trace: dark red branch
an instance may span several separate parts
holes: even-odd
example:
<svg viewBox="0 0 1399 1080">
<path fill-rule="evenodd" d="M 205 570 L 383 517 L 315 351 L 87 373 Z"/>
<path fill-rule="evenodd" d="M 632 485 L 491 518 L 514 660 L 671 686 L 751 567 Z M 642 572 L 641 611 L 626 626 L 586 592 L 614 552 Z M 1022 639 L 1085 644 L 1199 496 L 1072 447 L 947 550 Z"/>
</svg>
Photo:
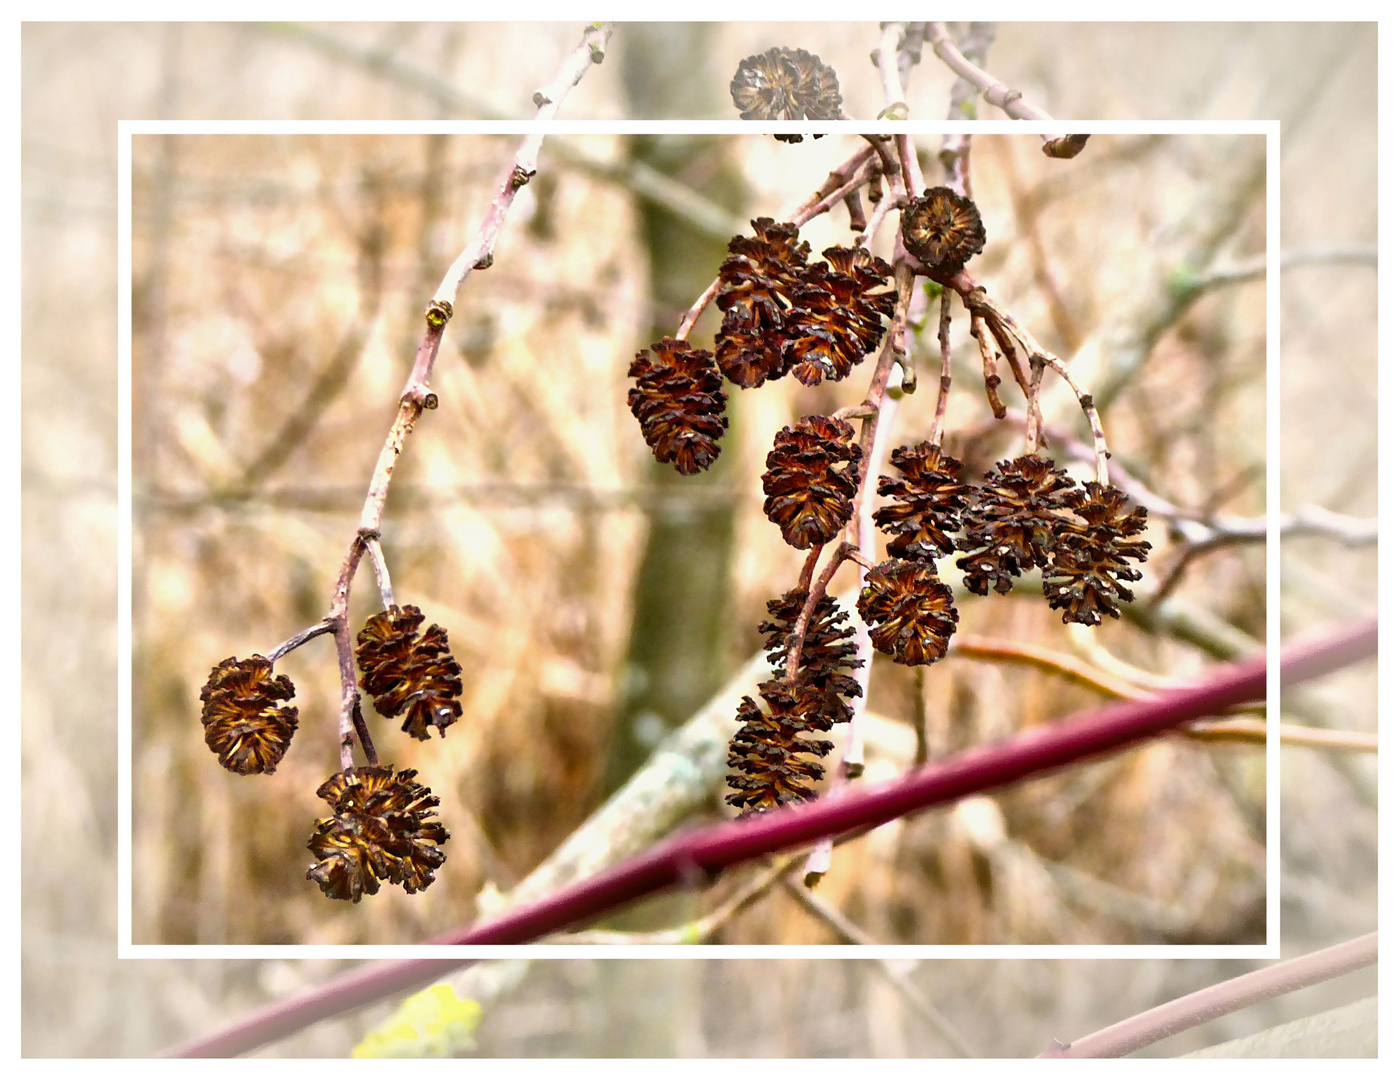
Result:
<svg viewBox="0 0 1399 1080">
<path fill-rule="evenodd" d="M 432 940 L 427 944 L 506 944 L 527 942 L 595 918 L 613 908 L 674 885 L 690 885 L 739 862 L 806 844 L 825 836 L 876 826 L 908 813 L 933 807 L 1136 744 L 1187 722 L 1217 714 L 1235 704 L 1264 698 L 1266 661 L 1261 657 L 1225 668 L 1207 682 L 1148 701 L 1118 704 L 1057 722 L 998 745 L 975 749 L 918 771 L 901 781 L 877 787 L 843 788 L 839 794 L 801 808 L 774 810 L 753 820 L 685 832 L 628 861 L 547 897 L 467 928 Z M 427 982 L 466 964 L 461 959 L 413 960 L 378 963 L 349 973 L 301 995 L 270 1006 L 221 1031 L 171 1051 L 178 1056 L 217 1056 L 243 1053 L 326 1018 Z M 1378 620 L 1368 619 L 1325 636 L 1288 645 L 1279 662 L 1284 687 L 1332 672 L 1376 654 Z"/>
</svg>

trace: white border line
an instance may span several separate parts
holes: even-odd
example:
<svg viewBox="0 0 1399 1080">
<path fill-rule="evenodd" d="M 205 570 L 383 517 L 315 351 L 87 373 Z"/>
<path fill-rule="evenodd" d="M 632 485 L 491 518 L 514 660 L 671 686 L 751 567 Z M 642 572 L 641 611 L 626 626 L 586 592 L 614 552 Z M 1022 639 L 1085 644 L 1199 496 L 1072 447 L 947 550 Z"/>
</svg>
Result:
<svg viewBox="0 0 1399 1080">
<path fill-rule="evenodd" d="M 537 959 L 733 958 L 1106 959 L 1280 959 L 1280 746 L 1278 726 L 1280 611 L 1280 429 L 1280 196 L 1280 123 L 1276 121 L 1005 121 L 973 122 L 891 121 L 765 124 L 740 121 L 497 121 L 124 121 L 118 123 L 118 257 L 119 261 L 118 360 L 118 901 L 118 959 L 376 959 L 450 957 L 464 960 L 526 956 Z M 1263 945 L 1203 946 L 1114 945 L 658 946 L 563 945 L 453 946 L 399 945 L 369 946 L 151 945 L 132 942 L 132 852 L 131 775 L 133 763 L 132 718 L 132 361 L 131 318 L 132 136 L 152 134 L 249 134 L 264 135 L 409 134 L 521 135 L 529 130 L 561 135 L 822 133 L 843 134 L 873 131 L 933 135 L 961 131 L 989 134 L 1129 134 L 1262 135 L 1266 137 L 1266 454 L 1267 548 L 1266 552 L 1268 732 L 1265 751 L 1266 859 L 1266 939 Z"/>
</svg>

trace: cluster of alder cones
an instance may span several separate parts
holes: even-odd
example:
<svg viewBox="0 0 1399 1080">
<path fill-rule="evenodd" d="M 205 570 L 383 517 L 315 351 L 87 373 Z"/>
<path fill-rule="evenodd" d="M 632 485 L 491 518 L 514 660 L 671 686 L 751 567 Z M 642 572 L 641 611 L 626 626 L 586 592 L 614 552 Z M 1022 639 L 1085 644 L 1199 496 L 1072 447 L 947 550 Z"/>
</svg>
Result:
<svg viewBox="0 0 1399 1080">
<path fill-rule="evenodd" d="M 952 590 L 939 579 L 936 560 L 956 553 L 966 589 L 980 595 L 1009 592 L 1016 577 L 1039 568 L 1045 596 L 1064 621 L 1096 626 L 1134 597 L 1126 583 L 1142 576 L 1128 564 L 1146 559 L 1145 512 L 1114 487 L 1095 483 L 1080 485 L 1046 458 L 1031 454 L 998 463 L 979 484 L 961 480 L 962 464 L 928 441 L 893 451 L 895 475 L 879 477 L 877 493 L 891 499 L 873 518 L 888 537 L 888 559 L 869 570 L 856 607 L 875 648 L 902 664 L 925 665 L 945 657 L 958 620 Z M 791 374 L 806 385 L 843 379 L 878 347 L 896 305 L 895 293 L 884 289 L 893 270 L 863 248 L 827 248 L 824 263 L 813 263 L 795 225 L 758 217 L 752 236 L 735 236 L 720 270 L 715 305 L 724 315 L 712 352 L 669 337 L 636 354 L 628 402 L 655 457 L 687 475 L 707 469 L 718 456 L 727 421 L 723 379 L 745 389 Z M 822 595 L 813 608 L 799 656 L 788 666 L 792 635 L 808 594 L 798 589 L 768 604 L 772 620 L 761 624 L 775 669 L 738 711 L 739 729 L 730 746 L 729 803 L 750 814 L 811 797 L 831 741 L 816 736 L 851 716 L 850 698 L 860 695 L 852 629 L 831 598 Z M 763 475 L 764 511 L 793 548 L 811 551 L 839 537 L 853 514 L 862 468 L 862 450 L 851 424 L 836 417 L 808 416 L 778 432 Z M 902 210 L 900 226 L 904 246 L 930 277 L 946 280 L 984 247 L 986 237 L 974 202 L 945 187 L 930 189 Z"/>
<path fill-rule="evenodd" d="M 383 880 L 400 885 L 411 894 L 427 887 L 445 858 L 440 847 L 450 836 L 435 815 L 440 800 L 415 779 L 416 771 L 372 764 L 336 772 L 316 792 L 331 806 L 332 816 L 317 820 L 308 847 L 317 860 L 306 873 L 330 898 L 354 901 L 377 892 Z M 356 653 L 361 675 L 360 684 L 384 718 L 403 717 L 402 730 L 417 740 L 428 740 L 433 726 L 441 734 L 462 715 L 460 666 L 450 653 L 446 631 L 435 623 L 419 634 L 425 616 L 416 606 L 393 607 L 371 617 L 358 635 Z M 204 739 L 223 767 L 240 774 L 271 774 L 283 758 L 298 724 L 298 709 L 290 703 L 296 690 L 286 674 L 273 676 L 273 661 L 257 654 L 245 659 L 230 657 L 215 666 L 201 693 Z"/>
</svg>

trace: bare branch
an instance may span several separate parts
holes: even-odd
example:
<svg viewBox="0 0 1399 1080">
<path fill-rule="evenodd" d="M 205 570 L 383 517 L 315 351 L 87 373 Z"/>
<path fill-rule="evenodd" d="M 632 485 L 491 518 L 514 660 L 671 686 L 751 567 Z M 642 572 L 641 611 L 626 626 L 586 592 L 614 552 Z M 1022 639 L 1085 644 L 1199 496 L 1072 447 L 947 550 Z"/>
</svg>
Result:
<svg viewBox="0 0 1399 1080">
<path fill-rule="evenodd" d="M 1097 1058 L 1120 1057 L 1218 1017 L 1377 963 L 1379 935 L 1372 933 L 1342 944 L 1314 952 L 1217 984 L 1162 1005 L 1065 1045 L 1057 1043 L 1038 1056 L 1060 1058 Z"/>
</svg>

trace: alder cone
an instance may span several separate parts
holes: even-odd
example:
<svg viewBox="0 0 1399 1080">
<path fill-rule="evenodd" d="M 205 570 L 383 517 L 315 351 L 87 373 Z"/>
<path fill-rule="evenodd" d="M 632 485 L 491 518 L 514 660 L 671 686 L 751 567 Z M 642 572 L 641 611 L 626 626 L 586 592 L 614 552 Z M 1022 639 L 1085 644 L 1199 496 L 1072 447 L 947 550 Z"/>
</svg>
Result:
<svg viewBox="0 0 1399 1080">
<path fill-rule="evenodd" d="M 893 497 L 891 503 L 875 511 L 872 521 L 889 535 L 888 553 L 899 558 L 933 560 L 956 551 L 954 534 L 962 529 L 962 516 L 967 507 L 968 488 L 956 478 L 964 466 L 958 459 L 945 455 L 928 440 L 911 446 L 896 448 L 891 455 L 891 462 L 899 473 L 899 477 L 881 476 L 876 487 L 878 495 Z"/>
<path fill-rule="evenodd" d="M 932 563 L 891 558 L 869 571 L 857 604 L 857 612 L 870 628 L 871 641 L 875 648 L 891 657 L 898 663 L 913 666 L 931 663 L 945 656 L 959 618 L 951 589 L 941 582 Z"/>
<path fill-rule="evenodd" d="M 273 662 L 257 654 L 245 659 L 227 658 L 214 667 L 201 693 L 201 721 L 205 730 L 205 741 L 225 769 L 244 775 L 273 773 L 287 750 L 298 725 L 298 709 L 293 706 L 278 706 L 277 702 L 290 700 L 295 694 L 294 684 L 286 675 L 272 676 Z"/>
<path fill-rule="evenodd" d="M 797 549 L 808 549 L 826 543 L 837 535 L 852 513 L 852 500 L 858 485 L 858 467 L 862 454 L 850 423 L 824 416 L 807 416 L 792 427 L 785 427 L 775 436 L 774 449 L 768 454 L 763 481 L 765 514 L 781 529 L 785 541 Z"/>
<path fill-rule="evenodd" d="M 723 375 L 737 385 L 750 389 L 786 373 L 781 350 L 786 315 L 792 304 L 792 289 L 798 284 L 810 251 L 809 243 L 798 241 L 798 227 L 790 223 L 776 224 L 771 217 L 753 219 L 754 237 L 736 236 L 729 242 L 730 257 L 721 264 L 718 275 L 721 285 L 714 304 L 724 315 L 720 333 L 716 338 L 716 362 Z"/>
<path fill-rule="evenodd" d="M 417 632 L 425 617 L 415 605 L 383 611 L 369 619 L 357 637 L 357 659 L 362 673 L 361 686 L 373 699 L 376 710 L 387 719 L 406 713 L 402 730 L 419 740 L 430 739 L 429 727 L 437 727 L 440 735 L 463 714 L 459 698 L 462 692 L 461 667 L 450 654 L 446 630 L 433 623 L 419 636 Z"/>
<path fill-rule="evenodd" d="M 853 628 L 849 623 L 849 617 L 829 595 L 823 595 L 815 606 L 804 636 L 798 664 L 798 680 L 809 684 L 823 696 L 823 704 L 833 723 L 847 722 L 852 715 L 847 699 L 862 696 L 861 686 L 849 673 L 864 665 L 864 661 L 857 659 Z M 771 619 L 760 623 L 757 628 L 764 636 L 768 662 L 773 665 L 774 678 L 784 678 L 791 637 L 807 597 L 805 590 L 797 588 L 766 604 Z"/>
<path fill-rule="evenodd" d="M 902 210 L 901 227 L 904 247 L 937 276 L 949 276 L 962 269 L 969 259 L 983 250 L 986 238 L 979 211 L 973 201 L 944 186 L 929 189 Z"/>
<path fill-rule="evenodd" d="M 822 63 L 819 57 L 805 50 L 774 47 L 763 53 L 750 56 L 741 61 L 730 83 L 731 97 L 743 120 L 763 120 L 840 119 L 842 111 L 842 100 L 838 80 L 833 69 Z M 778 134 L 776 139 L 788 142 L 802 142 L 801 134 Z"/>
<path fill-rule="evenodd" d="M 793 306 L 784 324 L 782 353 L 785 368 L 806 385 L 816 385 L 824 379 L 839 381 L 877 347 L 884 334 L 883 319 L 891 317 L 898 300 L 894 292 L 874 292 L 886 284 L 893 271 L 888 264 L 861 248 L 829 248 L 822 252 L 831 265 L 817 264 L 807 267 L 791 293 Z"/>
<path fill-rule="evenodd" d="M 730 742 L 727 764 L 731 770 L 726 783 L 736 790 L 725 798 L 746 816 L 816 797 L 810 784 L 821 780 L 825 770 L 818 760 L 834 749 L 831 740 L 807 738 L 809 731 L 829 731 L 833 721 L 825 711 L 823 698 L 810 684 L 794 686 L 782 678 L 763 682 L 758 689 L 767 711 L 748 696 L 743 699 L 736 715 L 742 726 Z"/>
<path fill-rule="evenodd" d="M 729 425 L 724 412 L 726 399 L 712 353 L 706 350 L 689 348 L 688 342 L 667 337 L 651 346 L 656 355 L 645 349 L 638 352 L 627 373 L 637 384 L 628 394 L 628 403 L 641 428 L 644 439 L 658 461 L 672 464 L 680 474 L 693 475 L 708 468 L 721 452 L 717 441 Z"/>
<path fill-rule="evenodd" d="M 964 584 L 971 592 L 985 596 L 990 586 L 1003 595 L 1010 591 L 1014 578 L 1034 567 L 1047 567 L 1056 542 L 1055 535 L 1065 519 L 1060 512 L 1073 510 L 1083 497 L 1075 482 L 1048 459 L 1027 455 L 998 463 L 975 493 L 963 517 L 965 535 L 957 542 L 960 549 L 970 553 L 956 562 L 958 568 L 965 571 Z"/>
<path fill-rule="evenodd" d="M 318 819 L 307 847 L 319 860 L 307 870 L 307 878 L 316 882 L 327 897 L 358 903 L 364 894 L 375 895 L 382 880 L 398 884 L 411 894 L 429 886 L 446 857 L 439 847 L 450 835 L 435 815 L 440 800 L 415 780 L 416 770 L 395 771 L 392 766 L 367 766 L 339 772 L 322 784 L 316 794 L 332 806 L 333 817 Z"/>
<path fill-rule="evenodd" d="M 1099 625 L 1104 615 L 1120 619 L 1119 602 L 1132 602 L 1135 594 L 1122 582 L 1141 580 L 1141 572 L 1127 566 L 1128 560 L 1145 561 L 1150 543 L 1128 539 L 1145 531 L 1148 511 L 1143 507 L 1130 508 L 1126 494 L 1114 486 L 1086 483 L 1084 498 L 1073 510 L 1081 521 L 1064 521 L 1056 532 L 1052 558 L 1045 569 L 1042 589 L 1052 609 L 1063 609 L 1062 622 Z"/>
</svg>

